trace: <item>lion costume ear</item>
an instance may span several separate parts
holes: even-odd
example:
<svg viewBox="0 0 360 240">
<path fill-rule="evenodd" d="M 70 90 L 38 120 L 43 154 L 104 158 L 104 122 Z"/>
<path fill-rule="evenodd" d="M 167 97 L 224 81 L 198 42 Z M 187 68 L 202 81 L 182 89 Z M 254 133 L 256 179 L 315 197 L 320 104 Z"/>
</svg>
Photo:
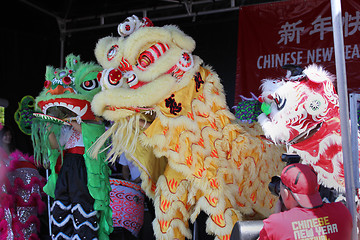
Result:
<svg viewBox="0 0 360 240">
<path fill-rule="evenodd" d="M 310 81 L 314 83 L 323 83 L 327 81 L 329 81 L 332 83 L 334 82 L 335 78 L 333 75 L 328 72 L 322 67 L 315 64 L 313 64 L 305 68 L 304 72 L 309 80 Z"/>
<path fill-rule="evenodd" d="M 167 25 L 162 28 L 164 28 L 170 32 L 171 32 L 172 40 L 179 48 L 185 50 L 189 52 L 193 52 L 195 48 L 196 44 L 194 40 L 194 39 L 187 35 L 176 26 L 172 25 Z"/>
<path fill-rule="evenodd" d="M 50 81 L 54 79 L 55 77 L 54 71 L 55 71 L 54 67 L 50 66 L 46 66 L 45 80 L 49 80 Z"/>
<path fill-rule="evenodd" d="M 331 90 L 332 89 L 331 93 L 335 95 L 335 90 L 333 86 L 333 82 L 335 78 L 334 76 L 322 68 L 323 67 L 313 64 L 305 68 L 304 72 L 306 75 L 308 80 L 304 84 L 311 89 L 308 93 L 308 97 L 305 103 L 305 108 L 308 113 L 314 116 L 323 116 L 326 112 L 328 108 L 328 102 L 326 99 L 329 92 L 325 95 L 326 89 L 330 89 L 329 86 L 330 84 L 332 86 Z"/>
</svg>

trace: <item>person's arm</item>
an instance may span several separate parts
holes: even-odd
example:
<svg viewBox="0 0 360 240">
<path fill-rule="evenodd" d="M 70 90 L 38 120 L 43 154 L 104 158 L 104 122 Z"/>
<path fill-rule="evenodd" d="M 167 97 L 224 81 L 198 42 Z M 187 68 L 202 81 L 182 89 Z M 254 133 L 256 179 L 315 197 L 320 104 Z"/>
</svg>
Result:
<svg viewBox="0 0 360 240">
<path fill-rule="evenodd" d="M 281 196 L 277 201 L 274 209 L 274 213 L 278 213 L 282 212 L 286 210 L 286 207 L 285 207 L 281 198 Z"/>
<path fill-rule="evenodd" d="M 268 235 L 267 231 L 266 230 L 267 222 L 268 221 L 264 220 L 264 225 L 260 232 L 260 234 L 258 240 L 264 240 L 271 239 Z M 275 207 L 274 208 L 274 214 L 278 213 L 283 212 L 283 211 L 285 207 L 281 199 L 282 198 L 279 198 L 276 203 Z"/>
<path fill-rule="evenodd" d="M 270 237 L 267 231 L 268 224 L 267 226 L 268 219 L 266 219 L 263 221 L 264 225 L 259 234 L 259 236 L 258 240 L 268 240 L 273 238 L 271 237 Z"/>
<path fill-rule="evenodd" d="M 132 182 L 136 183 L 140 183 L 141 182 L 141 178 L 139 177 L 138 177 L 133 181 Z"/>
<path fill-rule="evenodd" d="M 79 124 L 79 123 L 75 121 L 71 121 L 70 123 L 74 129 L 80 133 L 82 133 L 81 124 Z"/>
<path fill-rule="evenodd" d="M 130 171 L 128 166 L 127 165 L 123 165 L 122 168 L 122 174 L 124 179 L 128 181 L 130 180 Z"/>
<path fill-rule="evenodd" d="M 266 230 L 263 228 L 260 232 L 260 234 L 258 240 L 265 240 L 270 239 L 267 234 Z"/>
<path fill-rule="evenodd" d="M 48 137 L 50 145 L 52 149 L 59 149 L 59 145 L 57 141 L 54 133 L 53 132 L 49 134 L 49 139 Z"/>
</svg>

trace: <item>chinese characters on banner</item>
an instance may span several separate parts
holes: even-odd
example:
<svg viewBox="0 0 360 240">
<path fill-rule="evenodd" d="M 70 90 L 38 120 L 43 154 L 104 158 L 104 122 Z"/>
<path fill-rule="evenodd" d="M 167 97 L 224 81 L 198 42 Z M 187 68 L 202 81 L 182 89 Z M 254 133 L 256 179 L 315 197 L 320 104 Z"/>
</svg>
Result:
<svg viewBox="0 0 360 240">
<path fill-rule="evenodd" d="M 265 78 L 276 78 L 285 76 L 286 72 L 280 67 L 286 64 L 295 64 L 304 67 L 314 63 L 324 66 L 327 70 L 335 75 L 335 60 L 333 42 L 331 7 L 329 0 L 314 0 L 310 1 L 300 0 L 288 0 L 288 1 L 242 7 L 239 13 L 239 27 L 238 50 L 236 80 L 235 105 L 240 101 L 239 95 L 250 97 L 251 92 L 258 96 L 261 80 Z M 344 46 L 347 74 L 348 88 L 349 92 L 360 92 L 360 0 L 342 0 Z"/>
</svg>

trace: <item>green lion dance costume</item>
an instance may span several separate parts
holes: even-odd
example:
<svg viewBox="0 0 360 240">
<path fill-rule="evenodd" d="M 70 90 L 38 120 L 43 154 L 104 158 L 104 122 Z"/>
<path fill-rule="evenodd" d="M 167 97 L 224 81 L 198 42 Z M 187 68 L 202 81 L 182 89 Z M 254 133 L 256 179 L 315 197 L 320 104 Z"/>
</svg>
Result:
<svg viewBox="0 0 360 240">
<path fill-rule="evenodd" d="M 196 42 L 175 26 L 154 27 L 148 19 L 139 20 L 136 16 L 131 16 L 118 26 L 119 37 L 106 37 L 98 41 L 95 51 L 96 58 L 104 69 L 99 77 L 103 90 L 93 98 L 92 107 L 94 113 L 115 123 L 98 141 L 96 146 L 101 146 L 110 136 L 112 140 L 111 161 L 123 151 L 138 165 L 142 172 L 142 187 L 148 195 L 154 198 L 156 218 L 153 223 L 154 231 L 157 239 L 191 238 L 188 221 L 194 222 L 200 212 L 205 212 L 209 217 L 206 223 L 207 232 L 216 236 L 216 239 L 229 240 L 235 221 L 253 218 L 263 218 L 269 215 L 276 200 L 267 189 L 272 176 L 279 174 L 284 165 L 279 158 L 285 149 L 274 145 L 261 138 L 262 131 L 258 124 L 235 124 L 235 117 L 229 110 L 226 104 L 224 92 L 218 75 L 197 56 L 192 55 Z M 153 172 L 143 166 L 152 167 L 143 156 L 137 156 L 139 147 L 145 146 L 152 150 L 157 158 L 165 157 L 169 161 L 160 177 L 149 176 Z M 131 138 L 129 129 L 135 129 Z M 93 147 L 96 154 L 97 147 Z"/>
<path fill-rule="evenodd" d="M 32 136 L 36 160 L 45 166 L 50 167 L 51 173 L 43 190 L 55 200 L 51 208 L 52 239 L 108 239 L 108 235 L 112 230 L 112 213 L 109 204 L 109 193 L 111 189 L 109 182 L 109 168 L 104 161 L 106 156 L 102 152 L 95 158 L 90 157 L 87 151 L 96 140 L 105 130 L 104 125 L 97 123 L 91 109 L 90 103 L 94 95 L 100 91 L 97 75 L 103 68 L 93 63 L 84 63 L 80 61 L 80 57 L 71 54 L 66 57 L 66 67 L 62 69 L 56 69 L 50 66 L 46 67 L 46 78 L 43 90 L 36 99 L 36 108 L 43 113 L 35 113 L 36 118 L 33 119 Z M 55 139 L 56 148 L 51 143 L 50 139 Z M 81 127 L 80 131 L 76 130 L 76 124 Z"/>
</svg>

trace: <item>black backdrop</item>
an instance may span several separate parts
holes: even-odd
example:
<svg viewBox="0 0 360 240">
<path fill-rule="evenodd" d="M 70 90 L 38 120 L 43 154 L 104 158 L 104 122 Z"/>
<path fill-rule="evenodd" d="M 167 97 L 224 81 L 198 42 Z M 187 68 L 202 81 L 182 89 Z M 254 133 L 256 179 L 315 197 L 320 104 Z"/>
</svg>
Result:
<svg viewBox="0 0 360 240">
<path fill-rule="evenodd" d="M 1 36 L 3 45 L 0 49 L 1 59 L 1 83 L 0 98 L 8 99 L 10 103 L 5 112 L 6 124 L 12 128 L 15 134 L 17 146 L 22 151 L 32 153 L 30 137 L 25 135 L 18 129 L 13 117 L 19 102 L 23 96 L 28 95 L 37 96 L 43 86 L 45 70 L 46 65 L 60 66 L 60 35 L 56 20 L 23 3 L 11 0 L 6 9 L 2 9 L 4 14 L 1 15 Z M 236 68 L 236 48 L 237 44 L 238 12 L 234 11 L 218 15 L 210 15 L 197 18 L 195 22 L 190 19 L 175 20 L 167 22 L 153 22 L 158 26 L 171 23 L 177 25 L 187 34 L 193 37 L 197 44 L 194 54 L 200 56 L 206 64 L 211 65 L 221 78 L 227 95 L 227 101 L 230 108 L 234 105 L 235 74 Z M 95 61 L 93 50 L 98 39 L 110 35 L 117 35 L 116 27 L 98 30 L 73 33 L 65 38 L 65 56 L 70 53 L 80 54 L 83 61 Z"/>
</svg>

